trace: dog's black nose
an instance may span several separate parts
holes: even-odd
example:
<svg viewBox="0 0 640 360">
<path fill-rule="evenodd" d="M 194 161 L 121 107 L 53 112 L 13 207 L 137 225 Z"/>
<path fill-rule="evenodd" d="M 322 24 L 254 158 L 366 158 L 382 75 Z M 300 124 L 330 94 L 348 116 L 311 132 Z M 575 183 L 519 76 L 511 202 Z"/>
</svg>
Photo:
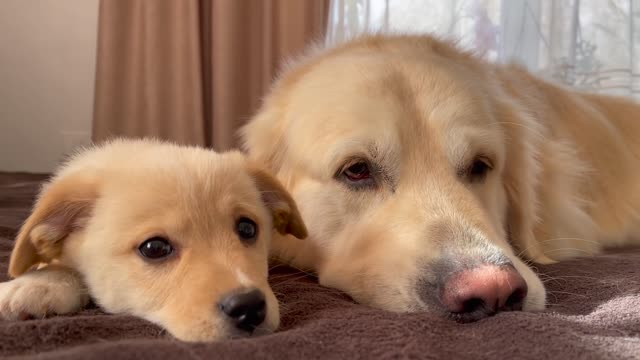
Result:
<svg viewBox="0 0 640 360">
<path fill-rule="evenodd" d="M 241 292 L 235 292 L 223 298 L 219 305 L 223 313 L 227 315 L 238 329 L 250 332 L 252 331 L 263 322 L 266 316 L 266 302 L 264 294 L 258 288 L 253 290 Z"/>
</svg>

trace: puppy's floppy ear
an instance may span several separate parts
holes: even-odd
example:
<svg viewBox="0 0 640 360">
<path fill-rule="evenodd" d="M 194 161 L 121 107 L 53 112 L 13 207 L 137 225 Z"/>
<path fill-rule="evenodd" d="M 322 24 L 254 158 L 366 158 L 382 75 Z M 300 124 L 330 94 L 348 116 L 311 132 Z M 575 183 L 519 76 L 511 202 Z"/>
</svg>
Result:
<svg viewBox="0 0 640 360">
<path fill-rule="evenodd" d="M 84 227 L 87 222 L 96 199 L 98 190 L 96 179 L 87 174 L 77 173 L 56 178 L 43 188 L 31 214 L 20 230 L 11 257 L 9 267 L 9 276 L 16 277 L 30 269 L 33 265 L 50 262 L 60 256 L 64 239 L 73 232 Z"/>
<path fill-rule="evenodd" d="M 284 188 L 277 179 L 265 171 L 254 166 L 250 165 L 248 170 L 256 185 L 261 194 L 262 199 L 265 204 L 270 210 L 273 216 L 273 225 L 282 235 L 290 234 L 300 239 L 307 238 L 307 230 L 305 225 L 298 210 L 295 202 L 288 192 Z"/>
</svg>

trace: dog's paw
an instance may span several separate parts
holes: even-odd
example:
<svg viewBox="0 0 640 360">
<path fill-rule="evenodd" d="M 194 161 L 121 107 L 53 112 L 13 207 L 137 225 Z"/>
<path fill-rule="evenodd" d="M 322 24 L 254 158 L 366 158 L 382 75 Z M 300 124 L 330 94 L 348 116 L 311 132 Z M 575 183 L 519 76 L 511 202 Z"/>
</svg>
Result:
<svg viewBox="0 0 640 360">
<path fill-rule="evenodd" d="M 38 318 L 43 318 L 48 315 L 73 313 L 79 310 L 88 303 L 89 297 L 80 277 L 71 271 L 57 267 L 48 267 L 42 269 L 29 272 L 22 275 L 11 281 L 0 283 L 0 318 L 7 320 Z"/>
</svg>

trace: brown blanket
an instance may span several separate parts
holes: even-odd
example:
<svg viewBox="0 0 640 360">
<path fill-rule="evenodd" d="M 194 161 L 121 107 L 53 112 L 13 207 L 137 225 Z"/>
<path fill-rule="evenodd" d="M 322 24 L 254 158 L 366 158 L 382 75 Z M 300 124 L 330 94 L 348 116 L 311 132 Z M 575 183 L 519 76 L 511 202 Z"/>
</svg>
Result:
<svg viewBox="0 0 640 360">
<path fill-rule="evenodd" d="M 286 268 L 275 269 L 272 277 L 274 288 L 282 303 L 282 326 L 279 332 L 263 337 L 204 344 L 189 344 L 170 339 L 161 329 L 142 320 L 123 315 L 108 315 L 93 306 L 75 315 L 28 321 L 0 321 L 0 357 L 52 359 L 66 358 L 81 359 L 204 359 L 215 358 L 326 359 L 335 358 L 496 359 L 640 359 L 640 249 L 626 249 L 594 257 L 539 268 L 549 290 L 549 310 L 543 313 L 504 313 L 476 323 L 459 324 L 424 313 L 410 314 L 394 314 L 356 304 L 340 292 L 319 286 L 313 278 Z M 0 174 L 0 280 L 5 280 L 6 268 L 16 230 L 28 214 L 38 183 L 43 177 L 34 175 Z"/>
</svg>

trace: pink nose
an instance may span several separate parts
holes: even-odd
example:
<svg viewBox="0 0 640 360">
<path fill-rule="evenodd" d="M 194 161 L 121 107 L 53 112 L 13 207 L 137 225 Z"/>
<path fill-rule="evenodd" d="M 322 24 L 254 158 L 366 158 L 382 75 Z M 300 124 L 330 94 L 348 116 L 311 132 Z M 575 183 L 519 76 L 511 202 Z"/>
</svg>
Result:
<svg viewBox="0 0 640 360">
<path fill-rule="evenodd" d="M 499 311 L 522 310 L 523 303 L 527 293 L 527 284 L 520 274 L 512 266 L 504 266 L 484 265 L 477 268 L 462 271 L 451 276 L 447 281 L 441 294 L 441 302 L 446 309 L 461 321 L 474 321 L 494 314 Z"/>
</svg>

